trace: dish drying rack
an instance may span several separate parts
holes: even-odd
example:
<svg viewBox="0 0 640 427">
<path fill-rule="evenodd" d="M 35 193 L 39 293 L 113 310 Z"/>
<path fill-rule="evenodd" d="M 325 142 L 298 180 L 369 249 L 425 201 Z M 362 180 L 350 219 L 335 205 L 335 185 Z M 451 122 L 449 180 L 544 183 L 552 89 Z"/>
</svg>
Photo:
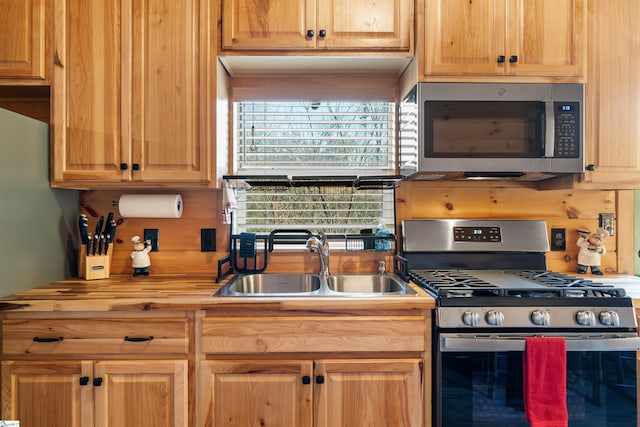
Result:
<svg viewBox="0 0 640 427">
<path fill-rule="evenodd" d="M 232 273 L 251 274 L 264 272 L 268 264 L 269 253 L 273 252 L 276 245 L 305 245 L 308 238 L 315 235 L 308 230 L 290 229 L 279 229 L 266 234 L 243 233 L 230 235 L 230 254 L 218 261 L 218 274 L 216 280 L 218 282 L 227 275 Z M 378 236 L 371 234 L 355 234 L 327 234 L 326 237 L 332 248 L 336 248 L 336 244 L 331 242 L 343 242 L 345 251 L 352 252 L 396 252 L 396 236 L 391 233 L 385 236 Z M 376 250 L 376 241 L 379 247 L 381 242 L 388 242 L 382 244 L 383 250 Z M 222 271 L 227 263 L 228 265 L 227 272 Z"/>
</svg>

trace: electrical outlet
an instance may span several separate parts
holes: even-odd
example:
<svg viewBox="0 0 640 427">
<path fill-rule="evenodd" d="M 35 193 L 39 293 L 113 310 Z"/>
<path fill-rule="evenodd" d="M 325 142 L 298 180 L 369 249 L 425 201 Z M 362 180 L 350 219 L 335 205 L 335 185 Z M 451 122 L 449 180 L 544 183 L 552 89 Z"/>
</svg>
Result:
<svg viewBox="0 0 640 427">
<path fill-rule="evenodd" d="M 144 241 L 150 240 L 151 242 L 152 248 L 151 252 L 158 252 L 159 250 L 159 230 L 157 229 L 144 229 Z"/>
<path fill-rule="evenodd" d="M 201 252 L 216 252 L 216 229 L 201 229 Z"/>
<path fill-rule="evenodd" d="M 615 226 L 615 221 L 614 214 L 612 213 L 600 213 L 599 216 L 599 226 L 603 228 L 608 231 L 610 236 L 614 236 Z"/>
<path fill-rule="evenodd" d="M 562 251 L 566 250 L 566 230 L 563 228 L 551 228 L 551 251 Z"/>
</svg>

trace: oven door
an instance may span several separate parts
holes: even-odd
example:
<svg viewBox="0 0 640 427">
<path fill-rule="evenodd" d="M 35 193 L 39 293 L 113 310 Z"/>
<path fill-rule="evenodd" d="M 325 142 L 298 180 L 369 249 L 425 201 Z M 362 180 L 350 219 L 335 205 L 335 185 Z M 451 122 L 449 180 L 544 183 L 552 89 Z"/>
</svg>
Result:
<svg viewBox="0 0 640 427">
<path fill-rule="evenodd" d="M 530 426 L 525 419 L 523 400 L 523 377 L 522 362 L 526 334 L 474 334 L 442 333 L 437 336 L 434 370 L 434 425 L 443 427 L 516 426 Z M 564 337 L 567 343 L 567 402 L 569 417 L 569 426 L 627 427 L 637 424 L 637 350 L 640 346 L 640 338 L 632 333 L 594 333 L 590 334 L 554 334 Z"/>
</svg>

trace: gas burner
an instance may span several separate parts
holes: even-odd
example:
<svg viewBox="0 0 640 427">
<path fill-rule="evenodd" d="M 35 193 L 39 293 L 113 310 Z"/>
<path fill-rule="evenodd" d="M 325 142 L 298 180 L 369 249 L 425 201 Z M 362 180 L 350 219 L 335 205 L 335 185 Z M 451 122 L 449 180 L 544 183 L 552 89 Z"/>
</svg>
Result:
<svg viewBox="0 0 640 427">
<path fill-rule="evenodd" d="M 513 271 L 513 273 L 519 276 L 553 287 L 565 287 L 588 288 L 602 288 L 600 287 L 608 288 L 613 286 L 606 285 L 586 279 L 583 279 L 569 275 L 546 270 L 542 271 L 530 270 Z"/>
<path fill-rule="evenodd" d="M 450 270 L 418 270 L 414 272 L 417 276 L 418 275 L 423 284 L 431 286 L 435 288 L 447 287 L 448 288 L 482 288 L 495 287 L 497 286 L 472 276 L 469 274 L 462 271 Z"/>
</svg>

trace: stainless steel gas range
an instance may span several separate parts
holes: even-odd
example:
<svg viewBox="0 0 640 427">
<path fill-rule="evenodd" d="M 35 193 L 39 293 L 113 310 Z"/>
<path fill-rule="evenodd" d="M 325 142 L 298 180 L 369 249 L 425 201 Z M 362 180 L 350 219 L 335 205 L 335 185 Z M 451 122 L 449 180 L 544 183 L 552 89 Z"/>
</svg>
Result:
<svg viewBox="0 0 640 427">
<path fill-rule="evenodd" d="M 436 300 L 434 320 L 433 365 L 434 425 L 448 427 L 503 425 L 528 426 L 524 416 L 522 382 L 522 354 L 525 348 L 525 339 L 532 336 L 561 337 L 565 339 L 567 351 L 567 400 L 570 426 L 629 426 L 637 423 L 636 377 L 636 351 L 640 346 L 636 319 L 631 300 L 623 290 L 581 277 L 546 270 L 546 253 L 549 247 L 545 221 L 505 220 L 465 220 L 409 220 L 402 223 L 403 252 L 399 264 L 402 274 L 432 294 Z"/>
</svg>

